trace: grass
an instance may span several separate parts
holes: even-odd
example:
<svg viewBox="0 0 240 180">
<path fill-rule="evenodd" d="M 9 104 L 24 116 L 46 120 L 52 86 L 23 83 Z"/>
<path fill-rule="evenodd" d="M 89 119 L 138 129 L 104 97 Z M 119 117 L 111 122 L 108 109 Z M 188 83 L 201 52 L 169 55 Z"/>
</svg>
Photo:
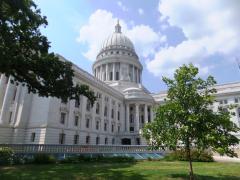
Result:
<svg viewBox="0 0 240 180">
<path fill-rule="evenodd" d="M 39 180 L 46 179 L 57 180 L 61 179 L 68 180 L 95 179 L 99 180 L 103 179 L 116 180 L 120 179 L 125 180 L 130 179 L 137 180 L 141 180 L 145 179 L 154 180 L 154 179 L 159 180 L 173 180 L 171 179 L 177 180 L 188 179 L 188 163 L 184 162 L 150 161 L 141 161 L 134 163 L 93 163 L 69 164 L 62 164 L 34 165 L 21 165 L 4 167 L 0 167 L 0 180 L 25 180 L 32 179 Z M 196 177 L 197 180 L 240 180 L 240 163 L 222 163 L 218 162 L 206 163 L 194 162 L 193 164 Z"/>
</svg>

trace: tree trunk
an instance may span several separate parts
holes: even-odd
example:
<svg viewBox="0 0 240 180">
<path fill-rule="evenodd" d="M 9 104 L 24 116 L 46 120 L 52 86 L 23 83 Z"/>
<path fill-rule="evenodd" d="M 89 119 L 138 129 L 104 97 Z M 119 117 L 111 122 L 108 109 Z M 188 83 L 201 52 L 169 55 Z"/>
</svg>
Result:
<svg viewBox="0 0 240 180">
<path fill-rule="evenodd" d="M 191 152 L 190 145 L 191 144 L 187 143 L 186 150 L 187 156 L 189 160 L 189 178 L 190 180 L 194 180 L 194 177 L 192 165 Z"/>
</svg>

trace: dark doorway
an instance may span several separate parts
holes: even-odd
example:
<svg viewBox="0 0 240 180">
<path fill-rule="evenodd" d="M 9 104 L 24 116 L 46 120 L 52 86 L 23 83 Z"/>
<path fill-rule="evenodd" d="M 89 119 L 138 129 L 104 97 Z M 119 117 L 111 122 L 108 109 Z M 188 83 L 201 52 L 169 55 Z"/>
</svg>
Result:
<svg viewBox="0 0 240 180">
<path fill-rule="evenodd" d="M 123 138 L 122 141 L 122 145 L 131 145 L 131 139 L 127 138 Z"/>
</svg>

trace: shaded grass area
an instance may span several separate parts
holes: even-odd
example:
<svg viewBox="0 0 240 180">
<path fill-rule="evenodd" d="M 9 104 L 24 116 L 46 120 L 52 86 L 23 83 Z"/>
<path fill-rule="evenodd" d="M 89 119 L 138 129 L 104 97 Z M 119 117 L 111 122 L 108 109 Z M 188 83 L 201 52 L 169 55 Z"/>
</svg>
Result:
<svg viewBox="0 0 240 180">
<path fill-rule="evenodd" d="M 76 164 L 66 164 L 32 165 L 21 165 L 4 167 L 0 167 L 0 179 L 3 180 L 19 180 L 17 179 L 26 180 L 31 179 L 35 180 L 44 179 L 50 179 L 57 180 L 62 179 L 67 180 L 96 179 L 109 179 L 113 180 L 122 179 L 124 180 L 129 179 L 137 180 L 150 179 L 159 179 L 166 180 L 177 179 L 181 180 L 184 179 L 188 179 L 188 162 L 184 162 L 148 161 L 140 161 L 135 163 L 96 163 L 92 162 L 86 163 L 87 162 Z M 196 179 L 203 180 L 240 180 L 240 163 L 219 163 L 221 162 L 204 163 L 196 162 L 193 164 L 196 177 Z"/>
</svg>

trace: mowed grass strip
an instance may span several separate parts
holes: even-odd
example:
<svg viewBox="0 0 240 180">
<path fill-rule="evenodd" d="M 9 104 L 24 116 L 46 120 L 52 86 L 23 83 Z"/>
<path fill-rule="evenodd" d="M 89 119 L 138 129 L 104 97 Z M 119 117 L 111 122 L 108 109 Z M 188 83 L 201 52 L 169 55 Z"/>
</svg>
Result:
<svg viewBox="0 0 240 180">
<path fill-rule="evenodd" d="M 32 165 L 20 165 L 14 166 L 0 167 L 0 180 L 26 180 L 30 179 L 34 180 L 49 179 L 57 180 L 61 179 L 68 180 L 95 179 L 99 180 L 106 179 L 114 180 L 121 179 L 125 180 L 128 179 L 135 179 L 139 180 L 144 179 L 156 179 L 168 180 L 177 179 L 181 180 L 184 179 L 188 179 L 188 163 L 176 161 L 177 162 L 157 161 L 140 161 L 135 163 L 96 163 L 92 162 L 86 163 L 87 162 L 76 164 L 66 164 Z M 193 164 L 194 170 L 197 180 L 240 180 L 240 163 L 224 163 L 216 162 L 208 163 L 194 162 Z"/>
</svg>

